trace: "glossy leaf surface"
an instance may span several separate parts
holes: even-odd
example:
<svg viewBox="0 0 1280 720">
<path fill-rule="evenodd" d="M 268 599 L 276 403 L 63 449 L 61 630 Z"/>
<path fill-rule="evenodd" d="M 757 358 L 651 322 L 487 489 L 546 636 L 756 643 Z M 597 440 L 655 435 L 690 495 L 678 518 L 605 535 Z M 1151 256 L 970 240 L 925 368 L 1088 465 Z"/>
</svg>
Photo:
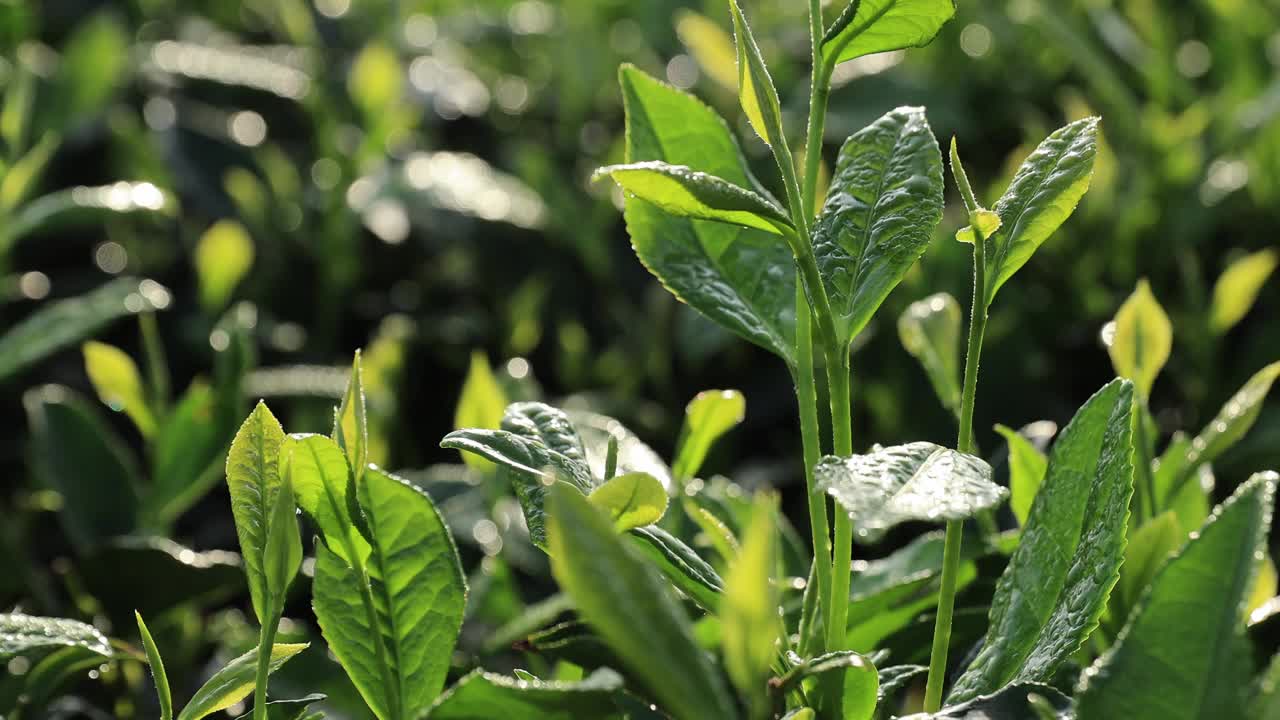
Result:
<svg viewBox="0 0 1280 720">
<path fill-rule="evenodd" d="M 257 658 L 256 649 L 235 658 L 211 677 L 195 694 L 178 716 L 178 720 L 197 720 L 235 705 L 253 692 L 255 685 Z M 308 644 L 275 644 L 272 648 L 268 672 L 275 672 L 295 655 L 307 648 Z"/>
<path fill-rule="evenodd" d="M 0 614 L 0 659 L 6 659 L 40 649 L 59 647 L 77 647 L 105 657 L 113 655 L 108 639 L 93 626 L 74 620 L 33 616 L 20 613 Z"/>
<path fill-rule="evenodd" d="M 523 680 L 477 670 L 466 675 L 440 697 L 425 717 L 430 720 L 474 720 L 480 718 L 504 718 L 528 720 L 606 720 L 621 716 L 612 698 L 623 689 L 623 680 L 615 671 L 601 667 L 579 682 L 552 682 L 537 680 Z"/>
<path fill-rule="evenodd" d="M 652 204 L 674 216 L 744 226 L 775 234 L 782 234 L 782 228 L 790 228 L 790 221 L 781 210 L 754 192 L 715 176 L 683 166 L 657 161 L 647 161 L 603 167 L 596 172 L 596 176 L 607 175 L 633 196 Z"/>
<path fill-rule="evenodd" d="M 226 474 L 236 528 L 255 613 L 260 623 L 265 624 L 271 616 L 271 593 L 266 574 L 266 551 L 269 522 L 282 482 L 280 471 L 280 452 L 285 439 L 283 429 L 264 403 L 260 402 L 238 431 L 228 453 Z"/>
<path fill-rule="evenodd" d="M 829 66 L 869 54 L 927 45 L 955 13 L 955 0 L 852 0 L 826 33 L 820 45 L 824 60 Z"/>
</svg>

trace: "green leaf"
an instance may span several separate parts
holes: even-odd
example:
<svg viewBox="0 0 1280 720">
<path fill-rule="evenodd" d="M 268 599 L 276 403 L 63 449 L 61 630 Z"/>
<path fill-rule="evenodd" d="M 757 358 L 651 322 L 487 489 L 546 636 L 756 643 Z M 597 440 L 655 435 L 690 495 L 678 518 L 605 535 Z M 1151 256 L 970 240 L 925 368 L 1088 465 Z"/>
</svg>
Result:
<svg viewBox="0 0 1280 720">
<path fill-rule="evenodd" d="M 311 704 L 322 702 L 328 698 L 325 694 L 314 693 L 300 698 L 274 700 L 270 700 L 266 703 L 267 711 L 267 720 L 319 720 L 324 716 L 317 712 L 312 712 L 308 709 Z M 252 710 L 237 718 L 237 720 L 251 720 L 253 714 Z"/>
<path fill-rule="evenodd" d="M 389 113 L 393 113 L 402 93 L 403 73 L 398 59 L 394 51 L 382 43 L 373 42 L 363 48 L 353 62 L 348 82 L 348 91 L 355 103 L 368 118 L 384 120 Z"/>
<path fill-rule="evenodd" d="M 537 402 L 522 402 L 509 405 L 502 422 L 502 430 L 460 430 L 449 434 L 441 442 L 441 446 L 475 453 L 499 465 L 503 476 L 511 482 L 523 510 L 532 542 L 541 548 L 545 543 L 545 527 L 543 499 L 548 481 L 563 480 L 571 483 L 583 493 L 588 493 L 600 483 L 590 474 L 581 440 L 569 418 L 558 409 Z"/>
<path fill-rule="evenodd" d="M 579 682 L 548 682 L 537 680 L 520 680 L 476 669 L 466 675 L 440 697 L 425 716 L 423 720 L 475 720 L 479 718 L 506 718 L 526 720 L 606 720 L 619 717 L 619 711 L 612 699 L 624 688 L 623 678 L 609 668 L 599 668 Z"/>
<path fill-rule="evenodd" d="M 252 266 L 254 259 L 254 245 L 246 229 L 238 222 L 231 220 L 221 220 L 207 229 L 197 241 L 193 259 L 199 285 L 200 302 L 209 313 L 217 313 L 225 307 L 236 287 Z"/>
<path fill-rule="evenodd" d="M 134 361 L 125 353 L 114 346 L 90 340 L 82 345 L 86 371 L 101 401 L 115 411 L 122 411 L 126 413 L 145 437 L 150 437 L 156 431 L 156 422 L 148 403 L 142 378 Z"/>
<path fill-rule="evenodd" d="M 839 673 L 842 690 L 840 694 L 841 708 L 824 708 L 824 717 L 835 717 L 844 720 L 868 720 L 873 717 L 879 693 L 879 678 L 876 668 L 869 658 L 857 652 L 843 650 L 828 653 L 804 660 L 775 681 L 779 693 L 789 692 L 803 681 L 811 679 L 821 679 L 829 673 Z"/>
<path fill-rule="evenodd" d="M 716 22 L 699 13 L 684 9 L 679 9 L 674 12 L 676 34 L 706 75 L 728 91 L 735 92 L 738 86 L 737 71 L 737 56 L 733 38 Z"/>
<path fill-rule="evenodd" d="M 729 0 L 734 32 L 738 73 L 738 95 L 740 104 L 750 124 L 760 138 L 767 144 L 786 143 L 782 133 L 781 108 L 777 92 L 759 49 L 739 5 L 738 0 Z"/>
<path fill-rule="evenodd" d="M 1103 339 L 1117 375 L 1133 380 L 1141 396 L 1147 398 L 1155 380 L 1167 361 L 1172 348 L 1172 325 L 1167 315 L 1152 293 L 1146 278 L 1140 279 L 1135 290 L 1120 307 L 1114 319 L 1103 329 Z"/>
<path fill-rule="evenodd" d="M 734 390 L 709 390 L 698 393 L 686 406 L 685 419 L 671 473 L 677 478 L 684 480 L 696 477 L 713 443 L 725 433 L 742 422 L 745 417 L 745 399 L 741 392 Z"/>
<path fill-rule="evenodd" d="M 1002 223 L 999 215 L 993 211 L 982 208 L 975 210 L 978 230 L 984 238 L 989 238 L 1000 228 Z M 956 241 L 973 245 L 977 241 L 973 225 L 967 225 L 956 232 Z"/>
<path fill-rule="evenodd" d="M 317 545 L 313 606 L 326 642 L 375 714 L 383 720 L 420 716 L 443 688 L 465 609 L 467 588 L 454 542 L 430 497 L 409 483 L 370 465 L 356 490 L 372 537 L 366 577 L 322 545 Z M 367 602 L 372 604 L 377 622 L 371 624 Z M 380 636 L 381 646 L 371 638 Z"/>
<path fill-rule="evenodd" d="M 166 289 L 153 281 L 120 278 L 84 295 L 46 304 L 0 336 L 0 382 L 44 358 L 97 332 L 118 318 L 167 307 L 171 297 Z"/>
<path fill-rule="evenodd" d="M 277 492 L 268 518 L 267 533 L 264 550 L 264 572 L 267 588 L 270 594 L 272 610 L 271 615 L 272 620 L 282 612 L 288 589 L 300 568 L 302 560 L 302 549 L 296 515 L 297 509 L 291 478 L 291 456 L 286 455 L 282 472 L 282 481 Z"/>
<path fill-rule="evenodd" d="M 267 575 L 266 549 L 270 518 L 282 483 L 280 471 L 281 449 L 286 437 L 279 423 L 264 403 L 259 402 L 236 434 L 227 456 L 226 473 L 236 528 L 255 614 L 260 624 L 266 624 L 272 617 L 271 587 Z"/>
<path fill-rule="evenodd" d="M 1020 683 L 1006 686 L 994 693 L 977 697 L 962 703 L 943 708 L 939 713 L 930 715 L 923 713 L 904 716 L 898 720 L 1029 720 L 1036 718 L 1043 720 L 1075 720 L 1070 699 L 1052 685 L 1033 683 Z"/>
<path fill-rule="evenodd" d="M 161 716 L 161 720 L 173 720 L 173 706 L 171 692 L 164 665 L 159 651 L 140 613 L 135 613 L 137 624 L 148 662 L 156 688 Z"/>
<path fill-rule="evenodd" d="M 162 526 L 172 522 L 222 479 L 225 454 L 233 429 L 221 423 L 218 414 L 218 399 L 207 382 L 197 378 L 188 388 L 160 424 L 155 439 L 153 483 L 145 499 L 147 516 L 156 518 Z"/>
<path fill-rule="evenodd" d="M 244 596 L 248 589 L 239 554 L 221 550 L 199 552 L 164 538 L 131 536 L 115 539 L 86 556 L 77 565 L 85 591 L 99 602 L 115 626 L 125 626 L 132 617 L 135 609 L 146 616 L 158 617 L 182 604 L 201 609 L 223 606 L 228 602 Z M 138 587 L 147 587 L 147 593 L 135 592 Z M 154 578 L 165 578 L 165 583 L 153 582 Z"/>
<path fill-rule="evenodd" d="M 998 506 L 1007 497 L 1008 491 L 992 483 L 992 468 L 979 458 L 926 442 L 915 442 L 904 445 L 874 449 L 872 453 L 844 458 L 825 456 L 814 469 L 817 488 L 825 490 L 851 518 L 859 539 L 864 542 L 876 542 L 886 531 L 903 522 L 958 520 L 968 518 L 977 512 Z"/>
<path fill-rule="evenodd" d="M 1166 720 L 1246 717 L 1242 690 L 1252 668 L 1244 630 L 1244 607 L 1265 545 L 1278 477 L 1273 473 L 1257 474 L 1218 509 L 1189 543 L 1158 572 L 1113 647 L 1084 674 L 1078 694 L 1080 717 L 1159 717 Z"/>
<path fill-rule="evenodd" d="M 627 201 L 624 215 L 632 244 L 641 262 L 678 298 L 722 326 L 794 364 L 795 275 L 790 247 L 763 231 L 712 222 L 673 217 L 651 204 L 634 197 Z M 750 174 L 737 143 L 722 119 L 704 103 L 651 77 L 627 64 L 619 72 L 626 112 L 626 162 L 658 161 L 691 167 L 770 198 Z"/>
<path fill-rule="evenodd" d="M 1048 460 L 1044 453 L 1018 432 L 1006 426 L 997 424 L 994 429 L 1007 440 L 1008 447 L 1010 474 L 1010 507 L 1021 526 L 1025 526 L 1034 500 L 1044 479 L 1048 464 Z"/>
<path fill-rule="evenodd" d="M 1266 397 L 1276 379 L 1280 377 L 1280 360 L 1266 366 L 1253 375 L 1224 405 L 1217 414 L 1191 442 L 1186 458 L 1187 463 L 1181 477 L 1189 477 L 1192 470 L 1212 461 L 1242 438 L 1256 421 Z M 1175 482 L 1174 491 L 1180 489 L 1181 480 Z"/>
<path fill-rule="evenodd" d="M 813 244 L 818 266 L 828 291 L 839 338 L 846 344 L 861 330 L 914 263 L 923 254 L 943 213 L 943 176 L 941 154 L 922 107 L 901 107 L 887 113 L 849 138 L 841 148 L 824 207 L 814 227 Z"/>
<path fill-rule="evenodd" d="M 563 589 L 572 597 L 580 615 L 593 627 L 630 670 L 676 720 L 732 719 L 738 715 L 712 662 L 695 643 L 691 623 L 657 571 L 622 542 L 605 516 L 593 508 L 578 490 L 562 482 L 550 487 L 551 508 L 548 535 L 548 546 L 554 576 Z"/>
<path fill-rule="evenodd" d="M 71 227 L 100 225 L 117 216 L 152 213 L 169 216 L 176 214 L 176 199 L 150 182 L 133 182 L 121 181 L 109 185 L 95 186 L 79 186 L 52 192 L 20 205 L 9 219 L 6 231 L 11 242 L 35 233 L 43 233 Z"/>
<path fill-rule="evenodd" d="M 1010 683 L 1047 682 L 1082 645 L 1097 626 L 1124 557 L 1129 500 L 1133 489 L 1134 388 L 1131 382 L 1117 379 L 1100 390 L 1083 405 L 1052 447 L 1045 479 L 1030 510 L 1020 541 L 998 583 L 989 614 L 989 628 L 982 649 L 952 689 L 948 702 L 961 702 L 996 691 Z"/>
<path fill-rule="evenodd" d="M 746 697 L 758 715 L 767 705 L 766 684 L 771 662 L 775 655 L 781 624 L 778 612 L 779 597 L 774 575 L 777 564 L 777 543 L 776 530 L 777 498 L 761 493 L 754 501 L 750 520 L 744 532 L 741 549 L 728 565 L 718 615 L 720 619 L 724 662 L 730 678 L 741 694 Z"/>
<path fill-rule="evenodd" d="M 1130 533 L 1119 580 L 1111 595 L 1109 612 L 1116 624 L 1123 623 L 1137 603 L 1142 593 L 1169 556 L 1181 547 L 1188 535 L 1180 525 L 1177 517 L 1172 511 L 1167 511 L 1146 522 Z"/>
<path fill-rule="evenodd" d="M 354 355 L 351 373 L 342 401 L 336 412 L 332 438 L 345 453 L 355 480 L 359 479 L 369 461 L 368 452 L 369 442 L 365 392 L 364 388 L 361 351 L 357 350 Z"/>
<path fill-rule="evenodd" d="M 364 562 L 371 548 L 359 531 L 356 524 L 359 510 L 356 504 L 356 485 L 345 455 L 334 441 L 319 435 L 292 435 L 287 441 L 285 452 L 289 453 L 293 488 L 298 505 L 320 531 L 321 537 L 327 548 L 345 562 Z"/>
<path fill-rule="evenodd" d="M 614 442 L 617 448 L 615 474 L 639 472 L 649 474 L 659 481 L 670 494 L 673 485 L 670 469 L 658 454 L 618 420 L 609 416 L 581 410 L 571 410 L 566 413 L 582 440 L 590 475 L 594 478 L 605 478 L 609 443 Z"/>
<path fill-rule="evenodd" d="M 12 657 L 43 649 L 65 647 L 81 648 L 105 657 L 113 655 L 108 639 L 93 626 L 74 620 L 33 616 L 19 613 L 0 614 L 0 660 L 7 660 Z"/>
<path fill-rule="evenodd" d="M 662 484 L 650 475 L 638 472 L 625 474 L 614 477 L 592 490 L 589 496 L 590 503 L 611 518 L 617 530 L 622 531 L 655 523 L 664 516 L 668 503 L 668 496 Z"/>
<path fill-rule="evenodd" d="M 65 43 L 64 50 L 54 81 L 54 117 L 45 119 L 52 127 L 65 128 L 87 121 L 99 113 L 123 83 L 130 66 L 130 38 L 125 28 L 114 16 L 106 13 L 99 13 L 78 25 Z"/>
<path fill-rule="evenodd" d="M 999 231 L 987 240 L 985 247 L 987 290 L 985 302 L 988 308 L 1000 288 L 1071 214 L 1090 185 L 1097 146 L 1098 118 L 1090 117 L 1069 124 L 1051 134 L 1023 162 L 995 209 L 1002 221 Z"/>
<path fill-rule="evenodd" d="M 606 166 L 596 171 L 595 177 L 609 176 L 630 194 L 678 217 L 718 222 L 753 228 L 781 236 L 792 228 L 786 215 L 769 201 L 754 192 L 715 176 L 680 165 L 673 165 L 659 161 L 645 161 L 621 165 Z"/>
<path fill-rule="evenodd" d="M 711 565 L 679 539 L 657 526 L 634 528 L 630 534 L 633 541 L 631 545 L 658 568 L 674 586 L 691 599 L 705 611 L 714 612 L 719 606 L 719 595 L 723 589 L 723 581 Z"/>
<path fill-rule="evenodd" d="M 1164 452 L 1155 462 L 1153 482 L 1157 501 L 1157 510 L 1169 510 L 1175 513 L 1184 534 L 1188 534 L 1200 527 L 1209 515 L 1212 504 L 1209 498 L 1214 484 L 1210 466 L 1204 465 L 1191 469 L 1188 458 L 1192 440 L 1180 431 L 1172 437 Z M 1189 479 L 1175 490 L 1174 486 L 1183 476 Z"/>
<path fill-rule="evenodd" d="M 1280 253 L 1273 248 L 1268 248 L 1237 259 L 1230 264 L 1219 277 L 1214 285 L 1209 324 L 1212 331 L 1220 335 L 1238 323 L 1254 304 L 1259 293 L 1280 261 Z"/>
<path fill-rule="evenodd" d="M 962 319 L 962 312 L 956 299 L 948 293 L 942 292 L 912 303 L 899 317 L 897 327 L 901 344 L 923 367 L 939 400 L 952 413 L 958 414 L 961 395 L 959 353 Z"/>
<path fill-rule="evenodd" d="M 235 705 L 254 691 L 256 677 L 257 648 L 234 659 L 210 678 L 195 694 L 178 716 L 178 720 L 197 720 Z M 275 672 L 291 658 L 307 648 L 309 644 L 276 644 L 272 647 L 269 673 Z"/>
<path fill-rule="evenodd" d="M 84 399 L 63 386 L 49 385 L 28 390 L 23 399 L 31 434 L 33 474 L 43 486 L 60 493 L 63 505 L 58 517 L 70 539 L 81 551 L 91 549 L 109 538 L 128 534 L 136 529 L 139 514 L 137 497 L 138 473 L 131 455 L 113 431 Z"/>
<path fill-rule="evenodd" d="M 470 364 L 454 414 L 454 429 L 497 429 L 500 425 L 507 402 L 505 394 L 494 376 L 486 355 L 480 351 L 472 351 Z M 473 454 L 464 454 L 463 461 L 477 471 L 486 472 L 493 469 L 493 463 Z"/>
<path fill-rule="evenodd" d="M 828 30 L 820 45 L 824 61 L 828 67 L 869 54 L 928 45 L 955 11 L 955 0 L 853 0 Z"/>
<path fill-rule="evenodd" d="M 725 563 L 731 562 L 737 555 L 740 549 L 738 541 L 733 531 L 728 524 L 708 508 L 698 504 L 690 498 L 682 498 L 684 507 L 688 515 L 702 531 Z"/>
<path fill-rule="evenodd" d="M 1266 670 L 1261 673 L 1256 682 L 1256 691 L 1250 701 L 1247 716 L 1256 720 L 1280 720 L 1280 652 L 1273 656 Z"/>
<path fill-rule="evenodd" d="M 4 174 L 0 179 L 0 210 L 12 212 L 21 206 L 37 185 L 45 169 L 61 144 L 61 138 L 58 132 L 50 130 L 43 133 L 38 143 L 28 150 L 19 158 L 6 168 Z"/>
</svg>

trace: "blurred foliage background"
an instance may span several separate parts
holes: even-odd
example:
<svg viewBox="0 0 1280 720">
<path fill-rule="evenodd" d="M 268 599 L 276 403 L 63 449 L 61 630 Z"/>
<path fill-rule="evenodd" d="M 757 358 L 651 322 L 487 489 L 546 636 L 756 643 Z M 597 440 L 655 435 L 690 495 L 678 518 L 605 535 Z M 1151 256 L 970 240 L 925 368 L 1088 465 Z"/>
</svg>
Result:
<svg viewBox="0 0 1280 720">
<path fill-rule="evenodd" d="M 265 397 L 291 430 L 326 431 L 353 350 L 362 346 L 377 460 L 424 483 L 445 509 L 474 579 L 460 667 L 488 653 L 493 629 L 550 590 L 543 557 L 507 535 L 516 511 L 502 490 L 478 483 L 437 440 L 452 428 L 464 375 L 487 357 L 506 398 L 543 397 L 618 417 L 665 457 L 672 451 L 685 403 L 703 388 L 738 388 L 747 396 L 747 421 L 716 448 L 708 466 L 747 487 L 779 486 L 798 526 L 804 523 L 794 394 L 784 366 L 678 304 L 632 255 L 610 183 L 590 184 L 592 169 L 621 159 L 622 110 L 614 72 L 625 61 L 697 93 L 733 122 L 754 164 L 772 163 L 737 109 L 732 48 L 724 2 L 588 0 L 140 0 L 115 2 L 3 0 L 0 15 L 0 327 L 9 335 L 0 366 L 0 607 L 92 620 L 125 636 L 140 605 L 170 660 L 170 678 L 190 677 L 255 640 L 242 615 L 246 603 L 220 464 L 223 448 L 253 399 Z M 1003 447 L 991 425 L 1063 420 L 1113 373 L 1099 331 L 1143 277 L 1174 320 L 1174 356 L 1152 392 L 1151 408 L 1162 434 L 1200 427 L 1255 370 L 1280 356 L 1280 282 L 1264 282 L 1254 308 L 1236 324 L 1211 315 L 1215 281 L 1234 260 L 1275 265 L 1280 224 L 1280 2 L 1231 0 L 960 0 L 957 16 L 927 49 L 867 57 L 839 67 L 827 127 L 827 158 L 850 133 L 897 104 L 924 104 L 940 142 L 956 135 L 987 202 L 1041 137 L 1067 120 L 1100 113 L 1106 138 L 1092 190 L 1074 216 L 1025 269 L 989 323 L 976 423 L 983 449 Z M 969 251 L 950 237 L 964 222 L 951 196 L 933 246 L 858 342 L 854 358 L 855 444 L 951 440 L 955 425 L 898 339 L 895 320 L 908 304 L 940 290 L 968 298 Z M 803 3 L 754 0 L 748 9 L 797 137 L 806 111 L 808 50 Z M 140 667 L 119 666 L 48 712 L 66 716 L 147 717 Z M 1270 403 L 1250 435 L 1215 465 L 1220 498 L 1255 469 L 1280 466 L 1280 404 Z M 280 682 L 328 692 L 334 716 L 364 717 L 340 671 L 319 652 L 282 672 Z M 108 344 L 95 366 L 118 380 L 91 377 L 78 342 L 90 335 Z M 144 402 L 114 396 L 133 371 Z M 0 708 L 13 684 L 0 672 Z"/>
</svg>

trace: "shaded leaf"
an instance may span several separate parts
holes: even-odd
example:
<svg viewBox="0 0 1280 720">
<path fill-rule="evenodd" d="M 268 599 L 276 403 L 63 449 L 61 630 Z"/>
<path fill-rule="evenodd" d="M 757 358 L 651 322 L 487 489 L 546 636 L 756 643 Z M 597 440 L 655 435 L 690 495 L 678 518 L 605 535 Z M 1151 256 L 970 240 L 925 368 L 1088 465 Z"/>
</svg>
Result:
<svg viewBox="0 0 1280 720">
<path fill-rule="evenodd" d="M 1028 720 L 1033 717 L 1042 720 L 1073 720 L 1075 716 L 1072 710 L 1071 700 L 1060 691 L 1050 685 L 1033 683 L 1020 683 L 1007 686 L 994 693 L 974 698 L 963 703 L 945 707 L 937 714 L 930 715 L 924 713 L 905 716 L 900 720 Z"/>
<path fill-rule="evenodd" d="M 1052 447 L 1045 479 L 1032 505 L 1022 537 L 996 587 L 989 615 L 989 628 L 981 650 L 952 689 L 948 702 L 963 702 L 1011 684 L 1049 681 L 1097 626 L 1124 557 L 1129 500 L 1133 490 L 1134 384 L 1118 378 L 1100 390 L 1082 406 Z"/>
<path fill-rule="evenodd" d="M 879 693 L 879 678 L 876 668 L 869 658 L 857 652 L 843 650 L 828 653 L 805 660 L 793 668 L 783 677 L 778 679 L 778 689 L 784 692 L 794 687 L 801 681 L 812 678 L 822 681 L 827 674 L 838 673 L 842 689 L 840 693 L 841 708 L 824 708 L 824 712 L 845 720 L 868 720 L 873 716 Z"/>
<path fill-rule="evenodd" d="M 1003 425 L 997 424 L 994 429 L 1006 439 L 1008 446 L 1010 474 L 1010 506 L 1020 526 L 1025 526 L 1032 505 L 1042 483 L 1048 466 L 1048 457 L 1021 434 Z"/>
<path fill-rule="evenodd" d="M 817 263 L 827 289 L 841 342 L 848 343 L 864 327 L 887 296 L 926 249 L 943 211 L 943 178 L 941 154 L 922 107 L 901 107 L 887 113 L 849 138 L 842 146 L 823 210 L 814 227 L 813 242 Z"/>
<path fill-rule="evenodd" d="M 28 235 L 71 227 L 101 224 L 113 217 L 122 215 L 150 213 L 173 215 L 176 211 L 176 199 L 150 182 L 133 182 L 121 181 L 109 185 L 95 186 L 78 186 L 48 193 L 23 204 L 14 211 L 8 222 L 7 232 L 12 242 Z"/>
<path fill-rule="evenodd" d="M 581 616 L 597 630 L 606 642 L 674 718 L 681 720 L 738 717 L 712 661 L 695 644 L 689 620 L 657 571 L 621 542 L 605 516 L 595 510 L 579 491 L 564 483 L 556 483 L 549 489 L 552 501 L 548 537 L 548 547 L 556 580 L 572 598 Z"/>
<path fill-rule="evenodd" d="M 1188 534 L 1180 527 L 1176 514 L 1165 512 L 1148 521 L 1130 533 L 1119 580 L 1111 596 L 1109 611 L 1116 625 L 1122 624 L 1136 605 L 1140 596 L 1167 558 L 1185 543 Z"/>
<path fill-rule="evenodd" d="M 1244 632 L 1244 608 L 1270 524 L 1277 475 L 1269 473 L 1256 475 L 1215 511 L 1200 531 L 1155 577 L 1114 645 L 1083 675 L 1078 695 L 1081 718 L 1124 717 L 1161 717 L 1170 720 L 1245 716 L 1243 688 L 1252 665 Z"/>
<path fill-rule="evenodd" d="M 631 532 L 632 546 L 658 567 L 670 583 L 708 612 L 714 612 L 719 606 L 719 595 L 723 589 L 723 581 L 712 566 L 679 539 L 657 526 L 634 528 Z"/>
<path fill-rule="evenodd" d="M 600 720 L 619 717 L 619 711 L 612 698 L 623 689 L 623 680 L 615 671 L 601 667 L 579 682 L 547 682 L 539 680 L 522 680 L 477 670 L 466 675 L 440 697 L 424 717 L 433 720 L 475 720 L 479 718 L 519 718 L 523 720 Z"/>
<path fill-rule="evenodd" d="M 995 507 L 1007 497 L 1007 490 L 992 483 L 992 468 L 979 458 L 925 442 L 915 442 L 904 445 L 877 449 L 868 454 L 841 458 L 833 456 L 824 457 L 815 468 L 815 484 L 835 498 L 841 509 L 850 515 L 859 540 L 875 542 L 889 529 L 903 522 L 918 520 L 933 522 L 964 519 L 979 511 Z"/>
<path fill-rule="evenodd" d="M 907 351 L 920 362 L 940 402 L 953 413 L 959 413 L 961 393 L 959 360 L 962 314 L 958 301 L 947 292 L 935 294 L 914 302 L 899 316 L 897 325 L 900 342 Z"/>
<path fill-rule="evenodd" d="M 161 423 L 155 438 L 152 485 L 144 500 L 147 517 L 155 517 L 162 527 L 173 521 L 207 493 L 222 477 L 226 452 L 234 427 L 221 422 L 218 410 L 219 399 L 206 381 L 194 380 Z"/>
<path fill-rule="evenodd" d="M 266 703 L 267 709 L 267 720 L 317 720 L 324 716 L 309 711 L 309 706 L 327 699 L 325 694 L 314 693 L 303 697 L 291 699 L 270 700 Z M 236 720 L 251 720 L 253 713 L 250 711 L 241 716 Z"/>
<path fill-rule="evenodd" d="M 616 419 L 605 415 L 579 410 L 569 410 L 566 414 L 579 434 L 582 441 L 591 478 L 604 478 L 605 474 L 609 443 L 615 441 L 617 449 L 615 474 L 639 472 L 650 475 L 659 481 L 668 493 L 673 492 L 672 473 L 661 457 L 632 431 Z"/>
</svg>

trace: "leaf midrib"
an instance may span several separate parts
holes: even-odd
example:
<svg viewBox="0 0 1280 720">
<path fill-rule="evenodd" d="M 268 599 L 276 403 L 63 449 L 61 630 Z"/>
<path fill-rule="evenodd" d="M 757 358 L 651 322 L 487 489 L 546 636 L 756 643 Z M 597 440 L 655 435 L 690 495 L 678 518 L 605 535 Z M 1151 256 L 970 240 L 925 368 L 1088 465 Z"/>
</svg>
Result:
<svg viewBox="0 0 1280 720">
<path fill-rule="evenodd" d="M 1232 618 L 1241 610 L 1238 606 L 1243 603 L 1225 603 L 1219 627 L 1231 628 L 1229 632 L 1216 634 L 1213 652 L 1212 650 L 1213 662 L 1208 666 L 1215 668 L 1224 667 L 1224 657 L 1236 630 L 1232 625 Z M 1205 704 L 1208 698 L 1207 686 L 1207 678 L 1202 678 L 1198 692 L 1199 699 L 1197 717 L 1212 717 L 1205 714 Z M 1261 544 L 1258 539 L 1260 523 L 1256 512 L 1250 512 L 1250 530 L 1248 534 L 1256 548 Z M 1245 598 L 1252 578 L 1247 576 L 1242 583 L 1240 594 Z M 1243 559 L 1243 565 L 1251 564 L 1253 560 L 1253 553 L 1241 553 L 1237 557 Z M 1245 570 L 1246 575 L 1253 575 Z M 1237 579 L 1240 573 L 1236 572 Z"/>
</svg>

